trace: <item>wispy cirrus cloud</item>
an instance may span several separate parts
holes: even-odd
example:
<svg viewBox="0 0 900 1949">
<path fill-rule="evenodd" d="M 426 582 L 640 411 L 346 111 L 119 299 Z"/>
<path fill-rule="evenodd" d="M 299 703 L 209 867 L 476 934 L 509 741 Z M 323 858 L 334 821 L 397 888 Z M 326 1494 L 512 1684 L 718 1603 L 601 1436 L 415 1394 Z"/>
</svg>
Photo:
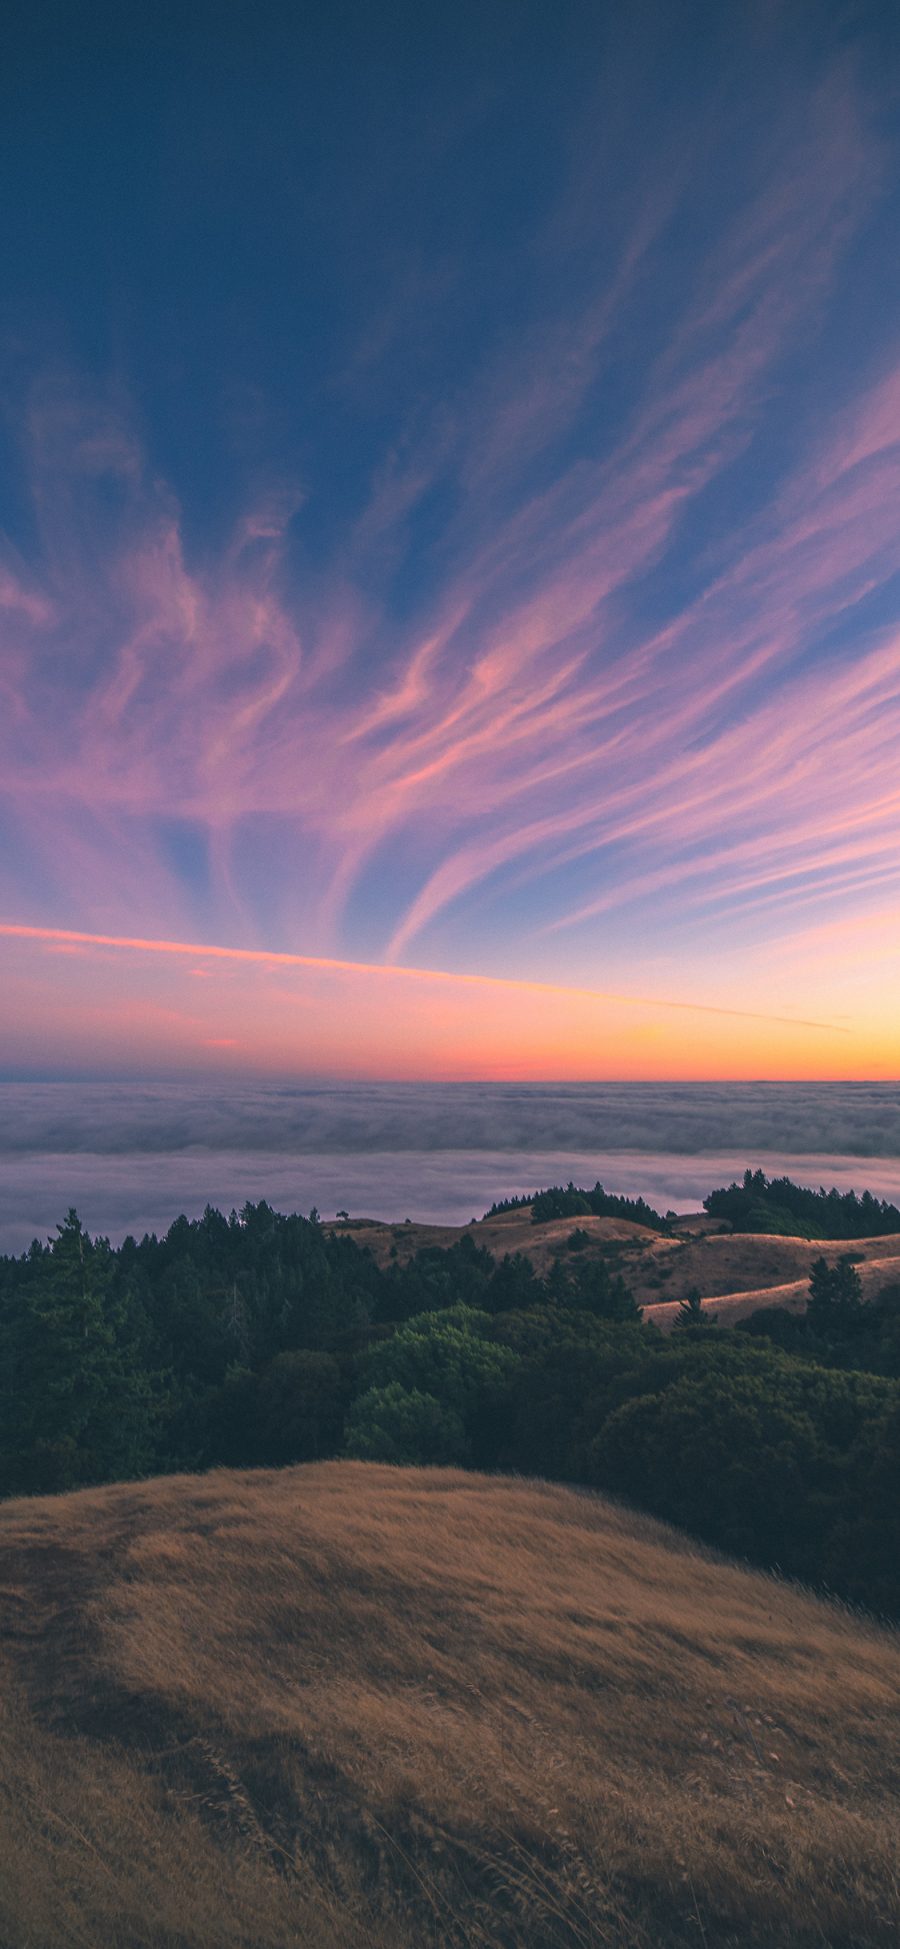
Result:
<svg viewBox="0 0 900 1949">
<path fill-rule="evenodd" d="M 344 511 L 314 567 L 304 525 L 316 518 L 315 468 L 295 490 L 263 483 L 225 541 L 198 543 L 124 391 L 90 386 L 62 368 L 35 381 L 20 429 L 36 545 L 0 560 L 0 785 L 9 829 L 0 892 L 10 918 L 83 930 L 214 938 L 368 961 L 415 958 L 530 969 L 558 950 L 561 975 L 575 953 L 601 960 L 614 916 L 639 914 L 642 940 L 673 929 L 698 942 L 752 923 L 775 937 L 799 901 L 827 917 L 830 902 L 882 900 L 897 868 L 900 724 L 900 363 L 887 342 L 865 372 L 846 364 L 819 385 L 796 379 L 808 347 L 821 344 L 846 255 L 879 205 L 885 162 L 866 91 L 843 56 L 745 146 L 734 190 L 712 198 L 703 175 L 728 146 L 718 103 L 700 104 L 692 141 L 668 176 L 652 159 L 623 200 L 595 276 L 590 269 L 583 158 L 573 170 L 572 222 L 548 219 L 523 261 L 559 271 L 563 289 L 493 336 L 438 398 L 420 402 L 371 459 L 367 495 Z M 369 334 L 366 372 L 405 328 L 403 304 Z M 784 428 L 787 393 L 802 401 Z"/>
</svg>

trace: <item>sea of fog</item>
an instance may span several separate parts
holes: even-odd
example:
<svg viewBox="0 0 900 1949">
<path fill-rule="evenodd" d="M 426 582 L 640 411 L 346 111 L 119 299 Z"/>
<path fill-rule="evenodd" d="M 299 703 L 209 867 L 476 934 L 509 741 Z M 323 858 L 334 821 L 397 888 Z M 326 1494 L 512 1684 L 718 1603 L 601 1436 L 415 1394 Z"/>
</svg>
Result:
<svg viewBox="0 0 900 1949">
<path fill-rule="evenodd" d="M 662 1209 L 696 1209 L 708 1190 L 741 1174 L 747 1164 L 812 1185 L 864 1188 L 900 1203 L 900 1087 L 894 1084 L 484 1084 L 207 1087 L 192 1084 L 68 1082 L 0 1084 L 0 1250 L 17 1252 L 50 1232 L 73 1204 L 90 1230 L 112 1238 L 167 1228 L 177 1214 L 198 1215 L 208 1202 L 226 1211 L 262 1197 L 281 1210 L 318 1210 L 327 1218 L 343 1207 L 353 1215 L 463 1224 L 498 1199 L 569 1179 L 644 1198 Z"/>
</svg>

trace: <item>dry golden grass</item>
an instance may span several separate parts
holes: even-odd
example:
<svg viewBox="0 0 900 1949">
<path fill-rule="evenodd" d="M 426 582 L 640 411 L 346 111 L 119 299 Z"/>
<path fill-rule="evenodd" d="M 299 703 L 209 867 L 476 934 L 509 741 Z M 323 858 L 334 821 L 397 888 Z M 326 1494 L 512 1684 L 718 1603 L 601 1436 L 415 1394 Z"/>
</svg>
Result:
<svg viewBox="0 0 900 1949">
<path fill-rule="evenodd" d="M 584 1216 L 549 1221 L 533 1227 L 530 1206 L 460 1227 L 432 1225 L 414 1222 L 398 1224 L 375 1220 L 352 1220 L 327 1227 L 336 1236 L 350 1236 L 357 1245 L 367 1248 L 380 1266 L 386 1265 L 393 1255 L 402 1264 L 424 1247 L 450 1248 L 466 1235 L 496 1259 L 519 1252 L 528 1256 L 538 1273 L 545 1273 L 577 1226 L 588 1233 L 590 1254 L 608 1250 L 611 1244 L 648 1248 L 658 1245 L 660 1234 L 621 1218 Z"/>
<path fill-rule="evenodd" d="M 721 1324 L 732 1325 L 761 1308 L 776 1306 L 798 1313 L 805 1311 L 809 1292 L 809 1273 L 805 1276 L 779 1284 L 716 1294 L 703 1298 L 704 1309 Z M 880 1258 L 871 1257 L 857 1266 L 863 1300 L 874 1300 L 890 1287 L 900 1285 L 900 1257 Z M 677 1317 L 678 1307 L 671 1300 L 644 1305 L 643 1319 L 668 1332 Z M 844 1241 L 843 1246 L 827 1245 L 818 1249 L 814 1256 L 825 1255 L 830 1261 L 855 1248 Z M 787 1241 L 797 1245 L 801 1241 Z"/>
<path fill-rule="evenodd" d="M 587 1216 L 553 1221 L 533 1228 L 528 1207 L 460 1228 L 359 1221 L 330 1228 L 339 1233 L 347 1232 L 383 1266 L 394 1252 L 403 1263 L 424 1246 L 450 1247 L 468 1233 L 497 1260 L 507 1253 L 524 1253 L 542 1276 L 560 1254 L 576 1225 L 588 1234 L 583 1257 L 611 1259 L 648 1319 L 666 1331 L 675 1320 L 678 1304 L 696 1287 L 723 1323 L 732 1324 L 763 1305 L 778 1305 L 801 1311 L 806 1303 L 811 1265 L 821 1255 L 832 1261 L 849 1252 L 859 1257 L 864 1298 L 874 1298 L 889 1285 L 900 1284 L 900 1236 L 890 1235 L 858 1240 L 810 1241 L 801 1238 L 696 1230 L 706 1215 L 684 1219 L 684 1229 L 672 1239 L 625 1220 Z"/>
<path fill-rule="evenodd" d="M 649 1318 L 664 1325 L 664 1316 L 656 1310 L 660 1302 L 680 1301 L 695 1286 L 724 1319 L 737 1319 L 765 1304 L 788 1305 L 799 1311 L 805 1306 L 812 1263 L 823 1256 L 831 1263 L 845 1254 L 854 1254 L 861 1262 L 858 1266 L 865 1298 L 873 1298 L 891 1284 L 900 1283 L 900 1238 L 894 1235 L 859 1240 L 813 1241 L 773 1235 L 725 1234 L 665 1244 L 652 1257 L 647 1251 L 623 1265 L 623 1273 Z"/>
<path fill-rule="evenodd" d="M 900 1851 L 894 1795 L 900 1778 L 900 1639 L 795 1589 L 697 1552 L 664 1528 L 562 1487 L 436 1471 L 411 1471 L 338 1463 L 294 1470 L 178 1478 L 5 1505 L 0 1512 L 4 1684 L 0 1765 L 0 1941 L 5 1949 L 226 1949 L 361 1949 L 444 1949 L 445 1944 L 537 1949 L 598 1945 L 866 1949 L 900 1939 Z"/>
</svg>

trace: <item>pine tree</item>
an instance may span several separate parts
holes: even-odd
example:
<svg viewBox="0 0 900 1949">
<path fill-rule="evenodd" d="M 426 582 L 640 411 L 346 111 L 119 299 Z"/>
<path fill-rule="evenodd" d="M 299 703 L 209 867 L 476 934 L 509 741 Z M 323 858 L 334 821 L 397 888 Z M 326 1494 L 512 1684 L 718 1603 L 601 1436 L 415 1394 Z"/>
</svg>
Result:
<svg viewBox="0 0 900 1949">
<path fill-rule="evenodd" d="M 693 1286 L 680 1304 L 674 1323 L 674 1328 L 698 1328 L 711 1324 L 710 1315 L 704 1308 L 699 1288 Z"/>
<path fill-rule="evenodd" d="M 823 1257 L 818 1258 L 811 1267 L 807 1316 L 811 1329 L 827 1337 L 834 1333 L 843 1334 L 861 1325 L 865 1317 L 861 1280 L 851 1257 L 845 1254 L 831 1267 Z"/>
<path fill-rule="evenodd" d="M 142 1472 L 152 1460 L 152 1432 L 158 1412 L 158 1393 L 142 1365 L 137 1330 L 127 1302 L 117 1290 L 115 1258 L 106 1240 L 92 1241 L 71 1209 L 37 1272 L 24 1289 L 10 1327 L 10 1364 L 5 1378 L 7 1435 L 3 1490 L 15 1493 L 57 1491 L 93 1481 Z"/>
</svg>

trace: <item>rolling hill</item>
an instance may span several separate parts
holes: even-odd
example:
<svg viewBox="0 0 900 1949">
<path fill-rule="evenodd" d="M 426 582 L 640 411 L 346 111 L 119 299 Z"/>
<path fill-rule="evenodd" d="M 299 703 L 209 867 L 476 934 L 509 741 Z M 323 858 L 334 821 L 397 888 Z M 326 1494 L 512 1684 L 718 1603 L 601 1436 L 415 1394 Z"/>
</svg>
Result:
<svg viewBox="0 0 900 1949">
<path fill-rule="evenodd" d="M 886 1949 L 900 1933 L 900 1852 L 894 1808 L 900 1777 L 900 1640 L 890 1632 L 775 1579 L 727 1563 L 663 1527 L 572 1489 L 507 1478 L 334 1463 L 283 1470 L 172 1477 L 1 1506 L 2 1736 L 0 1767 L 0 1942 L 4 1949 L 353 1949 L 560 1948 L 565 1945 Z"/>
<path fill-rule="evenodd" d="M 891 1234 L 859 1239 L 818 1240 L 771 1234 L 735 1233 L 704 1213 L 684 1215 L 670 1238 L 624 1219 L 592 1216 L 558 1219 L 534 1226 L 528 1206 L 459 1228 L 362 1220 L 328 1227 L 337 1235 L 348 1234 L 383 1266 L 393 1257 L 403 1262 L 425 1247 L 449 1248 L 467 1236 L 498 1261 L 505 1253 L 526 1255 L 539 1275 L 546 1275 L 555 1258 L 564 1253 L 575 1227 L 587 1236 L 583 1256 L 607 1259 L 619 1270 L 648 1320 L 665 1330 L 673 1324 L 679 1304 L 694 1287 L 724 1324 L 729 1324 L 768 1304 L 803 1310 L 812 1263 L 821 1256 L 832 1261 L 850 1252 L 858 1259 L 864 1299 L 873 1298 L 900 1281 L 900 1236 Z"/>
</svg>

